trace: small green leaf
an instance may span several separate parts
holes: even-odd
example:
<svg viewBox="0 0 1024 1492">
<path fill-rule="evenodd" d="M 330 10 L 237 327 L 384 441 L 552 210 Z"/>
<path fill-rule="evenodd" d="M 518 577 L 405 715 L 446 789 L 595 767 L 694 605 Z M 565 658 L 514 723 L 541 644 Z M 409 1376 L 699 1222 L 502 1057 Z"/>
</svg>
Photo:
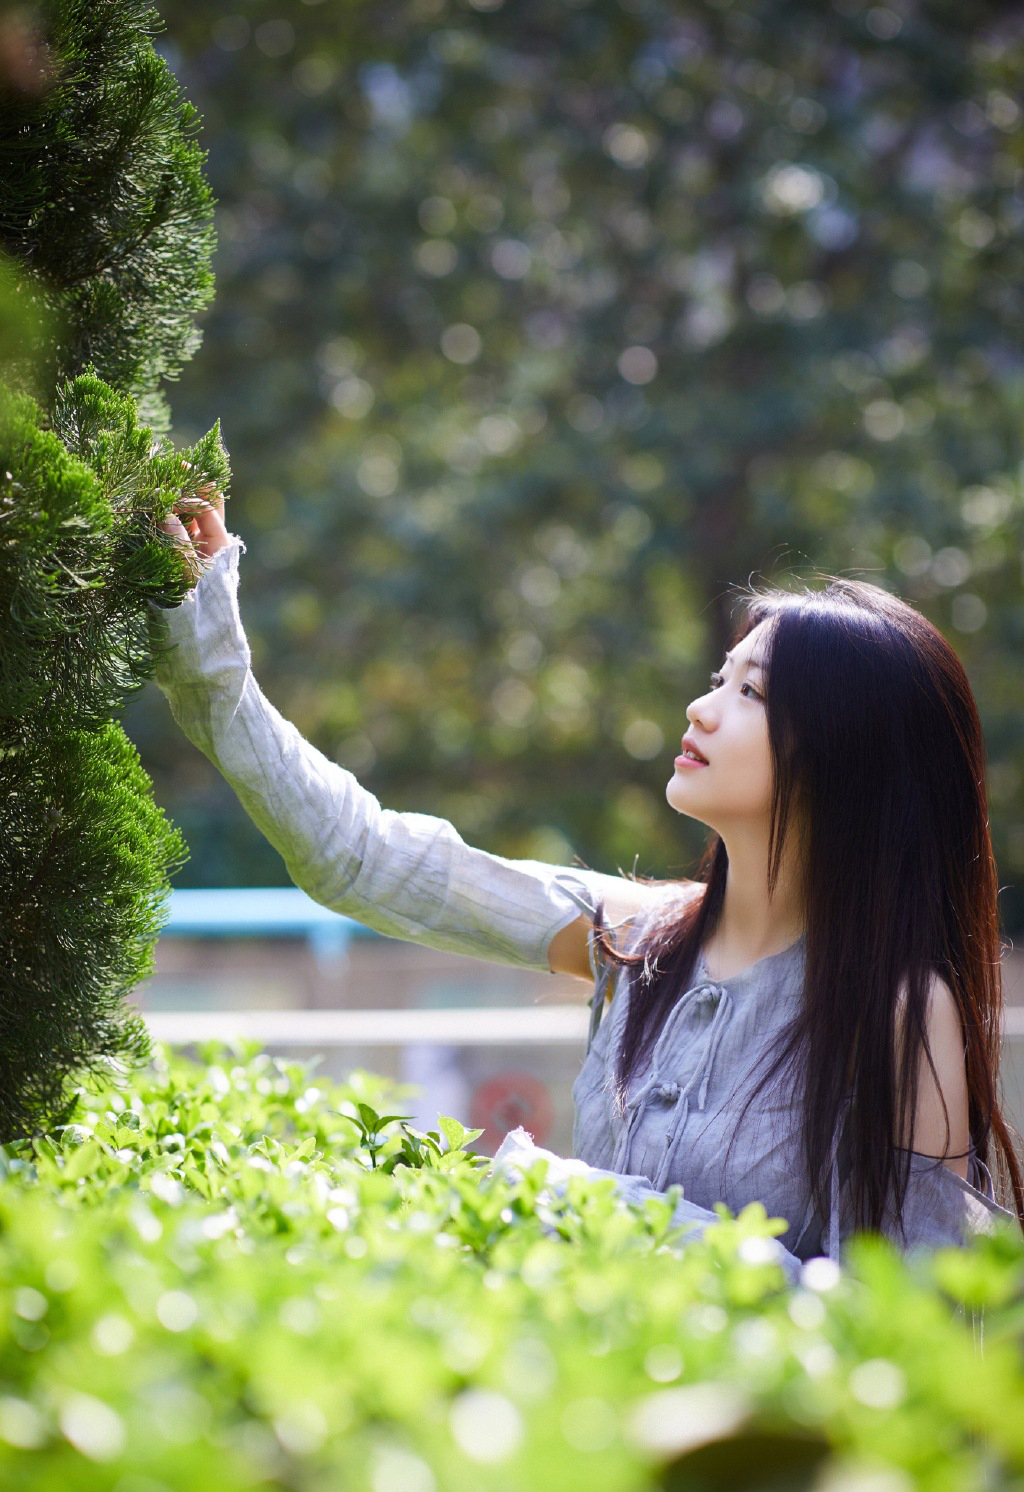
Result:
<svg viewBox="0 0 1024 1492">
<path fill-rule="evenodd" d="M 104 1154 L 102 1146 L 94 1140 L 88 1140 L 69 1155 L 62 1172 L 64 1179 L 71 1181 L 76 1181 L 90 1175 L 98 1166 Z"/>
<path fill-rule="evenodd" d="M 445 1138 L 451 1151 L 461 1150 L 467 1132 L 464 1126 L 457 1120 L 447 1116 L 439 1115 L 439 1127 Z"/>
</svg>

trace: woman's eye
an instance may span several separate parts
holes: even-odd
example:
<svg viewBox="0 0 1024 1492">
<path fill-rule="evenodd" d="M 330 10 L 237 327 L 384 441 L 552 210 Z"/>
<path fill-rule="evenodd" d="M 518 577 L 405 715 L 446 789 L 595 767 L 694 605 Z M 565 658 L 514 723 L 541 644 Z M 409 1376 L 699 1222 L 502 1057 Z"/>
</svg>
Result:
<svg viewBox="0 0 1024 1492">
<path fill-rule="evenodd" d="M 744 682 L 740 687 L 740 695 L 763 702 L 764 696 L 750 682 Z M 717 671 L 710 674 L 710 686 L 713 691 L 722 687 L 726 682 L 723 674 Z"/>
</svg>

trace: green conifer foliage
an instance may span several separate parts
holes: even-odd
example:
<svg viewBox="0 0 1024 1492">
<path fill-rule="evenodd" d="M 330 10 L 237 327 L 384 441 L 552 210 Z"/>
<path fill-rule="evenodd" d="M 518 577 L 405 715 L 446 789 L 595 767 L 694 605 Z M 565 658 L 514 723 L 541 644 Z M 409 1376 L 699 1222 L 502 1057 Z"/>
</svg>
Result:
<svg viewBox="0 0 1024 1492">
<path fill-rule="evenodd" d="M 0 109 L 0 158 L 3 162 L 3 190 L 0 199 L 0 249 L 30 269 L 34 291 L 61 319 L 48 347 L 48 373 L 53 382 L 93 366 L 102 378 L 139 399 L 142 420 L 162 432 L 169 422 L 160 380 L 175 376 L 199 343 L 193 317 L 212 297 L 212 197 L 202 175 L 203 154 L 193 138 L 198 118 L 149 40 L 160 21 L 145 0 L 49 0 L 35 9 L 44 73 L 37 87 L 7 79 Z"/>
<path fill-rule="evenodd" d="M 175 604 L 186 580 L 178 552 L 154 533 L 154 523 L 171 511 L 172 504 L 203 483 L 226 484 L 227 464 L 217 426 L 194 447 L 180 452 L 154 442 L 150 430 L 138 425 L 135 404 L 94 376 L 84 375 L 61 387 L 50 430 L 40 428 L 38 407 L 26 396 L 0 390 L 0 509 L 4 541 L 0 549 L 0 607 L 8 623 L 0 663 L 0 740 L 17 739 L 47 731 L 101 726 L 121 709 L 125 694 L 152 673 L 144 603 Z"/>
<path fill-rule="evenodd" d="M 121 726 L 112 722 L 96 730 L 63 732 L 4 749 L 0 769 L 4 827 L 0 857 L 0 917 L 3 957 L 0 1000 L 5 1017 L 0 1036 L 0 1133 L 5 1139 L 44 1130 L 65 1119 L 75 1105 L 75 1084 L 88 1072 L 117 1071 L 148 1054 L 146 1026 L 123 998 L 150 973 L 167 873 L 184 859 L 184 843 L 152 799 L 151 784 Z"/>
<path fill-rule="evenodd" d="M 176 373 L 198 341 L 192 318 L 210 294 L 211 202 L 193 140 L 195 117 L 150 42 L 156 16 L 137 0 L 51 0 L 7 24 L 0 53 L 0 337 L 0 626 L 0 1142 L 61 1123 L 74 1106 L 77 1087 L 146 1057 L 146 1027 L 124 999 L 149 972 L 169 874 L 184 859 L 184 842 L 153 802 L 151 782 L 115 717 L 152 670 L 147 606 L 178 604 L 192 579 L 182 555 L 158 527 L 177 501 L 209 482 L 224 490 L 230 473 L 217 426 L 186 451 L 173 449 L 160 382 Z"/>
</svg>

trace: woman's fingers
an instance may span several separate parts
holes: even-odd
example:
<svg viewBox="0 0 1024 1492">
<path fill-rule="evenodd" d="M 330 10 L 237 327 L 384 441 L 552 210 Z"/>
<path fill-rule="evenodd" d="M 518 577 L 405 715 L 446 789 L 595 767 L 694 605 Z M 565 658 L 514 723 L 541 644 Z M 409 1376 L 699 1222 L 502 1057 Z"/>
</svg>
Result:
<svg viewBox="0 0 1024 1492">
<path fill-rule="evenodd" d="M 206 483 L 192 496 L 183 498 L 174 504 L 174 512 L 184 524 L 196 552 L 205 558 L 210 559 L 229 542 L 229 536 L 223 521 L 223 496 L 212 483 Z"/>
<path fill-rule="evenodd" d="M 188 535 L 179 517 L 173 513 L 159 523 L 160 529 L 180 543 L 188 546 L 189 542 Z"/>
<path fill-rule="evenodd" d="M 204 514 L 212 513 L 223 516 L 223 496 L 210 488 L 208 497 L 202 494 L 208 489 L 200 489 L 194 496 L 184 497 L 178 500 L 174 505 L 175 512 L 198 519 Z"/>
<path fill-rule="evenodd" d="M 224 496 L 217 488 L 213 482 L 202 484 L 197 490 L 197 496 L 207 502 L 222 516 L 224 508 Z"/>
<path fill-rule="evenodd" d="M 180 519 L 173 513 L 159 523 L 160 530 L 168 535 L 180 550 L 187 566 L 193 582 L 197 581 L 201 573 L 202 567 L 195 547 L 191 541 L 189 535 Z"/>
<path fill-rule="evenodd" d="M 174 505 L 173 510 L 159 526 L 181 549 L 194 579 L 198 580 L 204 568 L 202 561 L 210 559 L 229 543 L 229 536 L 223 521 L 224 498 L 213 483 L 205 483 L 197 489 L 194 495 L 180 498 Z"/>
</svg>

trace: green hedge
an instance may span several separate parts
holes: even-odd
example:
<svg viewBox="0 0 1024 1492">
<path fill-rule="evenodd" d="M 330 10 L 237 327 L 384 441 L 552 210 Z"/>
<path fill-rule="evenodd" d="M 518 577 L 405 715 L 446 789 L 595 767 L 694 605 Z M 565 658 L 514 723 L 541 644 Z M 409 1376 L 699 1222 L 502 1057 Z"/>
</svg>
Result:
<svg viewBox="0 0 1024 1492">
<path fill-rule="evenodd" d="M 359 1073 L 343 1088 L 314 1077 L 309 1067 L 245 1050 L 206 1050 L 203 1065 L 165 1054 L 122 1088 L 81 1095 L 76 1121 L 51 1138 L 0 1148 L 0 1484 L 9 1492 L 231 1492 L 256 1487 L 384 1492 L 623 1492 L 644 1488 L 808 1488 L 864 1492 L 1019 1487 L 1024 1476 L 1023 1241 L 1007 1235 L 907 1263 L 876 1238 L 858 1241 L 846 1271 L 816 1260 L 788 1287 L 763 1240 L 778 1230 L 755 1206 L 683 1249 L 674 1246 L 668 1203 L 628 1209 L 605 1184 L 574 1183 L 564 1199 L 547 1193 L 541 1166 L 518 1186 L 491 1178 L 462 1126 L 447 1121 L 440 1144 L 390 1119 L 402 1100 L 380 1079 Z M 983 1342 L 973 1313 L 984 1305 Z"/>
</svg>

